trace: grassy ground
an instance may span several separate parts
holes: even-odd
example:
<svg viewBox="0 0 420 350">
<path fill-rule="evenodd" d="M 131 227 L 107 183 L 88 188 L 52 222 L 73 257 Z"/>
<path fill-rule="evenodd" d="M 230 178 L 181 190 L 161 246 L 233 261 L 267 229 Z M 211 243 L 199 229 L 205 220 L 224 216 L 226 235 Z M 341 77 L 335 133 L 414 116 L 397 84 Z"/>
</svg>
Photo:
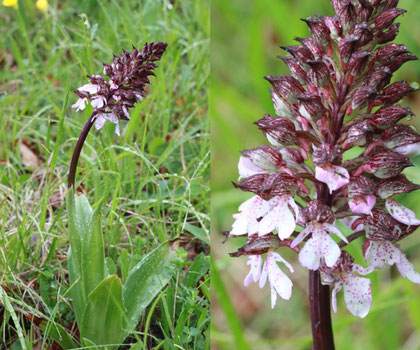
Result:
<svg viewBox="0 0 420 350">
<path fill-rule="evenodd" d="M 237 181 L 237 163 L 241 150 L 268 143 L 252 123 L 267 113 L 274 113 L 269 94 L 270 84 L 262 78 L 266 75 L 286 74 L 285 66 L 276 56 L 285 54 L 277 46 L 294 44 L 293 36 L 308 36 L 306 25 L 298 19 L 319 14 L 331 14 L 331 7 L 328 0 L 284 0 L 234 1 L 213 0 L 212 5 L 212 16 L 210 112 L 212 121 L 212 255 L 215 263 L 212 272 L 212 349 L 311 349 L 311 334 L 309 316 L 307 271 L 300 268 L 295 255 L 283 256 L 294 264 L 295 272 L 292 277 L 294 284 L 293 295 L 290 301 L 280 301 L 272 312 L 270 305 L 269 288 L 260 289 L 255 284 L 245 289 L 242 283 L 248 271 L 245 257 L 233 259 L 226 254 L 233 251 L 243 243 L 235 240 L 222 245 L 223 238 L 218 232 L 231 229 L 232 213 L 236 213 L 238 205 L 251 196 L 232 187 L 231 181 Z M 363 320 L 356 319 L 345 308 L 341 292 L 338 297 L 339 309 L 333 320 L 336 348 L 342 350 L 365 349 L 420 349 L 420 288 L 404 278 L 394 269 L 387 268 L 371 275 L 373 284 L 373 306 L 367 318 Z M 419 26 L 420 3 L 416 0 L 401 0 L 399 6 L 409 11 L 402 19 L 397 43 L 403 43 L 418 56 L 420 55 Z M 418 271 L 420 271 L 420 232 L 416 232 L 401 244 Z M 419 82 L 420 66 L 416 61 L 404 65 L 396 78 Z M 420 194 L 416 192 L 400 199 L 420 216 Z M 419 168 L 420 160 L 418 156 L 414 161 L 418 167 L 407 169 L 407 175 L 413 180 L 420 184 Z M 419 116 L 420 108 L 420 95 L 404 100 Z M 420 126 L 419 117 L 410 123 Z"/>
<path fill-rule="evenodd" d="M 100 132 L 92 131 L 86 142 L 79 165 L 78 190 L 87 193 L 92 205 L 102 204 L 104 237 L 109 268 L 115 267 L 121 277 L 125 277 L 121 266 L 133 265 L 156 246 L 170 239 L 179 238 L 181 262 L 167 289 L 154 308 L 147 310 L 131 340 L 148 338 L 143 348 L 184 349 L 209 349 L 209 258 L 209 125 L 206 117 L 209 67 L 209 5 L 207 1 L 148 0 L 136 1 L 50 1 L 48 13 L 38 11 L 31 0 L 19 1 L 19 9 L 0 7 L 1 34 L 0 114 L 0 286 L 3 296 L 0 302 L 0 348 L 15 349 L 58 349 L 57 345 L 43 335 L 37 325 L 42 318 L 51 327 L 61 324 L 77 337 L 68 291 L 67 255 L 68 245 L 66 208 L 64 203 L 69 162 L 75 142 L 90 112 L 76 113 L 69 107 L 78 98 L 71 91 L 86 83 L 85 74 L 102 73 L 102 62 L 111 61 L 113 53 L 120 54 L 122 47 L 130 51 L 132 43 L 140 48 L 145 42 L 168 41 L 168 48 L 152 80 L 149 96 L 131 111 L 131 121 L 122 123 L 123 137 L 116 136 L 112 125 L 108 125 Z M 195 258 L 196 277 L 186 281 L 185 272 Z"/>
</svg>

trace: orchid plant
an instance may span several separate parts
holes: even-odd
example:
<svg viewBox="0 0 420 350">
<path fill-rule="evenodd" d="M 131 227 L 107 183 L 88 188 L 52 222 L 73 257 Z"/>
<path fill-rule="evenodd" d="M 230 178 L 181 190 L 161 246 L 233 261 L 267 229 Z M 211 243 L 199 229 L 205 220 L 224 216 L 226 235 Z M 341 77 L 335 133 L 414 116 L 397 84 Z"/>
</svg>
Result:
<svg viewBox="0 0 420 350">
<path fill-rule="evenodd" d="M 112 64 L 104 64 L 104 73 L 108 79 L 100 75 L 87 76 L 90 81 L 75 91 L 79 98 L 72 107 L 77 111 L 84 110 L 89 102 L 94 109 L 84 127 L 76 144 L 71 162 L 68 180 L 67 204 L 70 247 L 67 260 L 68 264 L 71 300 L 80 335 L 80 342 L 76 343 L 64 328 L 46 330 L 49 335 L 64 348 L 74 348 L 80 345 L 115 349 L 134 331 L 144 310 L 165 287 L 171 278 L 175 268 L 176 253 L 171 249 L 169 242 L 162 244 L 147 255 L 132 268 L 124 281 L 107 264 L 100 212 L 100 206 L 92 209 L 86 196 L 76 194 L 75 181 L 78 160 L 84 143 L 93 125 L 100 130 L 107 121 L 116 124 L 115 133 L 120 135 L 119 121 L 130 119 L 129 110 L 145 96 L 145 86 L 150 83 L 149 79 L 166 48 L 165 42 L 147 44 L 140 50 L 134 47 L 132 52 L 124 51 L 121 57 L 115 55 Z"/>
<path fill-rule="evenodd" d="M 329 304 L 337 312 L 336 295 L 342 288 L 347 309 L 355 316 L 363 318 L 368 314 L 372 303 L 371 284 L 368 274 L 387 265 L 395 265 L 403 277 L 420 285 L 420 276 L 398 245 L 399 241 L 413 232 L 420 224 L 414 213 L 394 199 L 395 195 L 420 189 L 403 175 L 404 168 L 411 166 L 410 157 L 420 154 L 420 135 L 410 126 L 399 121 L 413 117 L 412 110 L 397 104 L 402 98 L 418 89 L 404 80 L 390 84 L 393 73 L 406 62 L 417 59 L 404 45 L 391 43 L 397 36 L 399 24 L 393 21 L 406 11 L 396 8 L 399 0 L 330 0 L 335 12 L 335 16 L 318 16 L 305 19 L 311 34 L 310 38 L 296 38 L 299 45 L 281 47 L 289 54 L 281 58 L 291 71 L 290 75 L 264 77 L 272 84 L 271 96 L 277 116 L 266 115 L 255 123 L 271 144 L 244 151 L 239 160 L 238 168 L 241 181 L 233 186 L 255 195 L 239 206 L 229 237 L 247 236 L 247 243 L 231 256 L 248 256 L 249 273 L 244 280 L 244 286 L 257 282 L 262 289 L 268 280 L 271 290 L 271 305 L 275 306 L 277 298 L 290 299 L 294 282 L 287 276 L 295 270 L 280 254 L 281 249 L 290 249 L 298 254 L 299 263 L 309 270 L 309 291 L 314 349 L 334 349 Z M 362 248 L 367 267 L 355 264 L 354 259 L 344 248 L 358 238 L 365 240 Z M 350 227 L 353 233 L 346 236 L 339 228 L 338 221 Z M 278 262 L 286 266 L 286 273 L 279 267 Z"/>
</svg>

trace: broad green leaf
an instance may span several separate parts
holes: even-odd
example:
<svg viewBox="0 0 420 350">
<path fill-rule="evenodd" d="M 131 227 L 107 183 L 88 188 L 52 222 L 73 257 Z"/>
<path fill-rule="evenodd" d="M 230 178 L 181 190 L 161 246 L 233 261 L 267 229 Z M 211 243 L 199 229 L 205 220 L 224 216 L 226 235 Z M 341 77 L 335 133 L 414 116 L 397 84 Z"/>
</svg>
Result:
<svg viewBox="0 0 420 350">
<path fill-rule="evenodd" d="M 167 284 L 172 276 L 175 269 L 173 262 L 176 257 L 176 253 L 170 247 L 169 243 L 164 243 L 152 251 L 131 270 L 123 287 L 123 299 L 124 305 L 127 310 L 126 319 L 127 324 L 126 329 L 127 334 L 133 330 L 137 325 L 141 316 L 146 308 Z"/>
<path fill-rule="evenodd" d="M 80 329 L 81 333 L 81 337 L 86 343 L 91 342 L 97 345 L 120 344 L 123 340 L 123 319 L 125 311 L 122 301 L 122 286 L 121 281 L 117 275 L 111 275 L 104 279 L 89 295 L 87 305 L 85 309 Z M 118 348 L 118 346 L 111 346 L 108 348 Z"/>
<path fill-rule="evenodd" d="M 70 279 L 70 283 L 72 286 L 71 293 L 77 321 L 80 324 L 88 299 L 88 295 L 94 290 L 105 277 L 105 266 L 104 245 L 99 211 L 93 211 L 85 195 L 78 196 L 74 196 L 74 192 L 71 188 L 67 196 L 70 246 L 68 263 Z"/>
</svg>

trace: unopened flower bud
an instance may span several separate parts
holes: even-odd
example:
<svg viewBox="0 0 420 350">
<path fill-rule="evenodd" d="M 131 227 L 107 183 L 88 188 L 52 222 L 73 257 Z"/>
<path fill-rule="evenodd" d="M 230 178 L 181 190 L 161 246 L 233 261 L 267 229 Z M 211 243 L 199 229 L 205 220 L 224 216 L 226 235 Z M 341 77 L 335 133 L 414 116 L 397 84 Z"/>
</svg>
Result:
<svg viewBox="0 0 420 350">
<path fill-rule="evenodd" d="M 295 127 L 293 122 L 286 118 L 279 117 L 275 117 L 267 114 L 264 117 L 257 121 L 255 123 L 261 131 L 263 131 L 269 141 L 274 145 L 291 146 L 297 144 L 297 135 Z"/>
<path fill-rule="evenodd" d="M 292 56 L 297 59 L 303 64 L 308 60 L 314 59 L 314 57 L 312 53 L 307 47 L 298 45 L 293 45 L 291 46 L 281 46 L 281 48 L 287 52 Z"/>
<path fill-rule="evenodd" d="M 358 37 L 357 46 L 361 47 L 369 43 L 373 38 L 373 34 L 371 30 L 367 24 L 365 23 L 356 24 L 353 34 Z"/>
<path fill-rule="evenodd" d="M 348 185 L 348 197 L 351 198 L 362 196 L 367 196 L 375 193 L 376 187 L 375 182 L 372 180 L 364 176 L 358 176 L 356 177 L 352 177 Z"/>
<path fill-rule="evenodd" d="M 359 19 L 363 22 L 364 22 L 368 21 L 374 9 L 373 5 L 371 4 L 369 0 L 359 0 L 360 6 L 358 13 Z"/>
<path fill-rule="evenodd" d="M 364 146 L 366 143 L 366 136 L 367 136 L 369 132 L 373 132 L 374 131 L 374 127 L 368 122 L 370 121 L 363 121 L 358 123 L 351 126 L 347 133 L 345 140 L 343 144 L 343 149 L 346 150 L 355 145 L 360 146 Z"/>
<path fill-rule="evenodd" d="M 340 55 L 341 55 L 344 62 L 347 63 L 349 59 L 354 52 L 358 41 L 358 37 L 354 35 L 350 35 L 350 36 L 343 39 L 339 42 L 339 47 Z"/>
<path fill-rule="evenodd" d="M 398 34 L 399 33 L 399 29 L 400 23 L 395 23 L 391 25 L 387 31 L 378 33 L 376 36 L 376 40 L 377 44 L 384 44 L 394 40 Z"/>
<path fill-rule="evenodd" d="M 349 62 L 349 68 L 348 68 L 353 77 L 357 77 L 358 76 L 363 72 L 369 62 L 370 54 L 371 53 L 362 51 L 363 52 L 358 52 L 352 55 L 352 56 Z"/>
<path fill-rule="evenodd" d="M 308 60 L 307 63 L 310 67 L 310 69 L 308 73 L 308 77 L 314 86 L 323 87 L 325 87 L 329 85 L 329 79 L 330 73 L 329 69 L 327 65 L 324 61 L 320 60 Z"/>
<path fill-rule="evenodd" d="M 381 137 L 384 142 L 385 146 L 392 149 L 399 148 L 399 147 L 420 142 L 420 135 L 414 130 L 410 126 L 402 124 L 398 124 L 388 129 L 383 132 Z"/>
<path fill-rule="evenodd" d="M 402 232 L 402 228 L 401 228 L 399 223 L 395 220 L 387 213 L 380 209 L 372 209 L 372 215 L 366 215 L 363 220 L 364 227 L 367 238 L 372 240 L 379 241 L 387 240 L 388 241 L 394 241 L 398 239 Z"/>
<path fill-rule="evenodd" d="M 306 72 L 302 69 L 302 65 L 294 58 L 290 56 L 286 57 L 282 57 L 278 56 L 282 61 L 286 63 L 294 78 L 295 77 L 301 84 L 305 83 L 307 76 Z"/>
<path fill-rule="evenodd" d="M 301 115 L 309 120 L 317 121 L 326 111 L 325 107 L 324 107 L 318 94 L 316 93 L 304 93 L 298 97 L 299 105 L 299 111 Z"/>
<path fill-rule="evenodd" d="M 279 170 L 279 168 L 284 167 L 285 163 L 282 158 L 282 156 L 278 149 L 272 146 L 265 145 L 252 149 L 243 151 L 242 154 L 250 159 L 253 164 L 262 169 L 268 172 L 274 172 Z"/>
<path fill-rule="evenodd" d="M 318 200 L 311 200 L 301 212 L 301 219 L 303 224 L 311 222 L 328 223 L 332 224 L 335 220 L 335 216 L 333 212 L 330 207 L 322 203 Z"/>
<path fill-rule="evenodd" d="M 302 19 L 308 26 L 311 33 L 313 37 L 316 41 L 322 45 L 326 45 L 330 40 L 330 31 L 323 21 L 322 17 L 318 18 L 315 18 L 311 17 L 306 19 Z"/>
<path fill-rule="evenodd" d="M 350 1 L 347 2 L 345 2 L 341 9 L 338 13 L 338 16 L 344 29 L 348 30 L 348 29 L 351 25 L 355 23 L 357 16 L 356 10 L 354 6 Z"/>
<path fill-rule="evenodd" d="M 297 103 L 297 97 L 303 93 L 304 89 L 300 83 L 297 79 L 289 75 L 285 75 L 283 76 L 266 76 L 265 79 L 269 81 L 272 85 L 275 91 L 280 97 L 293 103 Z"/>
<path fill-rule="evenodd" d="M 396 82 L 385 88 L 382 94 L 378 95 L 374 102 L 374 106 L 378 106 L 388 104 L 393 104 L 397 102 L 407 95 L 419 89 L 414 88 L 409 84 L 405 81 L 399 81 L 401 82 Z"/>
<path fill-rule="evenodd" d="M 376 111 L 372 118 L 369 121 L 369 123 L 380 129 L 385 129 L 391 126 L 396 123 L 403 118 L 409 116 L 413 116 L 412 110 L 396 105 L 389 106 L 383 107 Z"/>
<path fill-rule="evenodd" d="M 415 184 L 411 182 L 402 174 L 397 176 L 390 179 L 384 179 L 379 182 L 377 186 L 377 193 L 380 198 L 385 199 L 395 195 L 403 193 L 408 193 L 420 189 L 420 186 Z"/>
<path fill-rule="evenodd" d="M 367 161 L 367 162 L 360 166 L 355 173 L 354 176 L 357 176 L 364 172 L 375 174 L 374 175 L 379 178 L 390 178 L 398 175 L 407 167 L 412 166 L 412 164 L 408 158 L 398 153 L 392 151 L 385 148 L 379 148 Z"/>
<path fill-rule="evenodd" d="M 311 38 L 296 38 L 294 39 L 298 41 L 310 50 L 310 51 L 316 59 L 321 59 L 325 53 L 324 49 L 315 39 Z"/>
<path fill-rule="evenodd" d="M 313 164 L 316 166 L 324 164 L 324 163 L 337 164 L 341 163 L 342 155 L 342 153 L 339 147 L 337 146 L 332 147 L 330 144 L 322 144 L 314 150 L 313 155 Z"/>
<path fill-rule="evenodd" d="M 234 184 L 235 187 L 245 191 L 254 193 L 266 200 L 267 200 L 275 196 L 288 195 L 292 195 L 292 196 L 296 193 L 297 187 L 296 180 L 289 175 L 282 173 L 273 173 L 269 174 L 259 174 L 251 176 L 243 180 L 238 184 Z"/>
<path fill-rule="evenodd" d="M 356 90 L 352 96 L 352 104 L 351 106 L 353 110 L 357 109 L 361 109 L 369 105 L 375 99 L 376 95 L 376 89 L 373 88 L 369 86 L 362 86 Z"/>
<path fill-rule="evenodd" d="M 386 10 L 379 15 L 375 20 L 375 28 L 380 31 L 386 29 L 393 23 L 396 18 L 406 12 L 406 10 L 393 8 L 389 8 L 391 9 Z"/>
<path fill-rule="evenodd" d="M 324 16 L 324 22 L 330 31 L 331 38 L 334 40 L 338 40 L 339 36 L 340 38 L 342 34 L 342 27 L 338 19 L 334 16 L 335 17 L 330 16 L 326 16 L 325 18 Z"/>
<path fill-rule="evenodd" d="M 410 53 L 404 53 L 406 54 L 401 54 L 395 57 L 391 60 L 389 62 L 387 65 L 391 72 L 395 72 L 397 70 L 405 63 L 409 61 L 418 60 L 417 56 L 414 55 Z"/>
<path fill-rule="evenodd" d="M 376 51 L 375 57 L 375 61 L 377 61 L 383 64 L 385 64 L 391 60 L 394 57 L 404 53 L 408 53 L 406 46 L 393 43 L 392 43 L 381 46 Z"/>
<path fill-rule="evenodd" d="M 372 70 L 367 74 L 366 79 L 366 84 L 372 87 L 378 91 L 382 90 L 385 86 L 389 84 L 392 77 L 392 75 L 391 70 L 387 67 L 385 67 L 380 69 Z"/>
</svg>

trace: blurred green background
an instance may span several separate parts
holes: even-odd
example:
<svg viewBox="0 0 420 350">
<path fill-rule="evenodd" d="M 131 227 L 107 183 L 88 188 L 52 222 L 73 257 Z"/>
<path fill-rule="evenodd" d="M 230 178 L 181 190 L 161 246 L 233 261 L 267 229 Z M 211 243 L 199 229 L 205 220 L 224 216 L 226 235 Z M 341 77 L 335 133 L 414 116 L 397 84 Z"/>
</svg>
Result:
<svg viewBox="0 0 420 350">
<path fill-rule="evenodd" d="M 251 196 L 232 187 L 231 182 L 238 179 L 237 163 L 241 150 L 267 143 L 262 135 L 252 123 L 267 113 L 274 113 L 269 93 L 269 84 L 262 76 L 287 74 L 286 67 L 276 56 L 286 54 L 277 46 L 295 44 L 293 37 L 310 35 L 305 24 L 299 20 L 316 14 L 329 15 L 333 12 L 328 0 L 265 0 L 253 1 L 231 0 L 213 0 L 211 22 L 211 66 L 210 114 L 212 121 L 212 214 L 212 254 L 214 263 L 212 273 L 212 349 L 310 349 L 312 344 L 309 315 L 307 271 L 299 266 L 296 258 L 283 249 L 280 253 L 295 266 L 295 272 L 291 277 L 294 283 L 293 295 L 290 301 L 279 300 L 274 310 L 270 308 L 269 287 L 260 290 L 256 283 L 245 289 L 242 283 L 248 271 L 245 258 L 230 258 L 227 253 L 233 251 L 243 243 L 243 239 L 231 240 L 224 244 L 220 231 L 229 230 L 233 221 L 231 215 L 237 212 L 238 205 Z M 371 274 L 373 294 L 373 303 L 370 314 L 363 320 L 356 319 L 346 310 L 341 291 L 338 296 L 338 313 L 332 316 L 337 349 L 420 349 L 420 287 L 401 277 L 394 267 Z M 401 0 L 399 6 L 409 11 L 401 19 L 400 34 L 395 42 L 405 44 L 411 51 L 420 57 L 420 2 L 416 0 Z M 401 247 L 420 272 L 420 240 L 418 231 L 402 242 Z M 419 82 L 420 70 L 419 62 L 410 62 L 403 66 L 394 78 Z M 420 191 L 398 199 L 413 210 L 420 216 Z M 414 161 L 416 168 L 407 169 L 406 174 L 410 179 L 420 183 L 420 160 L 418 156 Z M 405 99 L 404 103 L 420 114 L 420 94 Z M 352 251 L 361 261 L 360 240 L 352 244 Z M 410 122 L 420 127 L 419 119 Z"/>
</svg>

